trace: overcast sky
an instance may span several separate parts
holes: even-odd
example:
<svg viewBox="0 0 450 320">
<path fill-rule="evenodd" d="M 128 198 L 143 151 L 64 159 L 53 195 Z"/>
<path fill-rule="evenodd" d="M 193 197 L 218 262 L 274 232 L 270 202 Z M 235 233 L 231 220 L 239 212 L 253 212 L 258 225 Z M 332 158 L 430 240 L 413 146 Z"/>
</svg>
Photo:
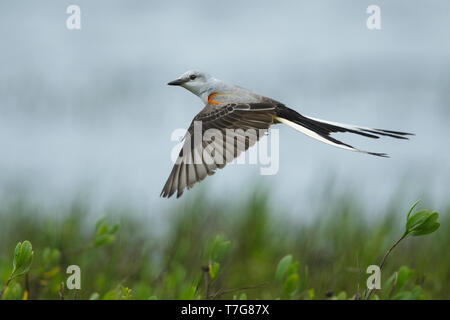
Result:
<svg viewBox="0 0 450 320">
<path fill-rule="evenodd" d="M 81 8 L 81 30 L 68 30 L 66 9 L 73 1 L 14 1 L 0 3 L 0 34 L 2 41 L 0 57 L 0 194 L 6 200 L 23 188 L 34 200 L 48 204 L 66 203 L 87 189 L 96 206 L 120 200 L 147 212 L 170 206 L 174 200 L 160 199 L 159 193 L 172 167 L 170 153 L 176 142 L 170 140 L 174 129 L 187 127 L 203 104 L 198 98 L 181 88 L 167 87 L 166 83 L 189 69 L 196 68 L 278 100 L 306 115 L 341 122 L 417 133 L 409 142 L 385 139 L 375 141 L 343 136 L 338 137 L 362 148 L 391 154 L 392 159 L 381 159 L 337 149 L 306 137 L 289 128 L 280 127 L 279 172 L 272 176 L 261 176 L 257 165 L 227 167 L 184 194 L 180 201 L 192 197 L 203 188 L 211 196 L 243 196 L 259 182 L 270 187 L 278 204 L 296 215 L 302 215 L 302 207 L 315 207 L 314 194 L 333 176 L 336 190 L 351 190 L 378 209 L 387 204 L 400 186 L 406 190 L 406 204 L 430 193 L 436 206 L 447 201 L 450 176 L 449 120 L 450 52 L 449 1 L 276 1 L 163 1 L 75 1 Z M 368 30 L 366 8 L 375 3 L 381 8 L 381 30 Z"/>
</svg>

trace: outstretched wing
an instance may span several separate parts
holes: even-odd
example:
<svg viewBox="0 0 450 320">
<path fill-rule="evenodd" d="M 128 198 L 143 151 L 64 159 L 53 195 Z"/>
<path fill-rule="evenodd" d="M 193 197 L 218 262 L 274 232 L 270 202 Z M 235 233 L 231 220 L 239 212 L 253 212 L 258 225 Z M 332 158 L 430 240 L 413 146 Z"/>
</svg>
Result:
<svg viewBox="0 0 450 320">
<path fill-rule="evenodd" d="M 207 105 L 193 120 L 185 136 L 185 141 L 174 166 L 161 193 L 162 197 L 170 197 L 177 191 L 177 198 L 183 194 L 185 188 L 190 188 L 197 182 L 201 181 L 208 175 L 214 174 L 217 168 L 221 169 L 244 151 L 255 144 L 267 131 L 273 120 L 276 106 L 268 101 L 260 103 L 235 103 L 219 105 Z"/>
</svg>

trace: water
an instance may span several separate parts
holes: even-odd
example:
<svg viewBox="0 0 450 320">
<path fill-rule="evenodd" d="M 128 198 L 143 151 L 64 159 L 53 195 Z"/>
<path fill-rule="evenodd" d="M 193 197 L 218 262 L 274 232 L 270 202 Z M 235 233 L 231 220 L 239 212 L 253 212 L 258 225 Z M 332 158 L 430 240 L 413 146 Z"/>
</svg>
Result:
<svg viewBox="0 0 450 320">
<path fill-rule="evenodd" d="M 204 190 L 213 198 L 241 198 L 257 184 L 266 184 L 273 194 L 274 205 L 302 217 L 321 200 L 314 196 L 332 176 L 336 191 L 350 191 L 377 209 L 388 204 L 400 186 L 404 190 L 406 203 L 429 194 L 434 205 L 438 206 L 448 202 L 447 182 L 450 178 L 449 123 L 450 50 L 448 10 L 450 5 L 445 1 L 430 1 L 425 4 L 419 1 L 378 1 L 382 17 L 382 31 L 369 31 L 365 24 L 367 4 L 360 1 L 307 3 L 241 2 L 212 3 L 207 1 L 154 3 L 141 0 L 124 3 L 117 1 L 78 1 L 82 12 L 82 30 L 69 32 L 65 26 L 67 1 L 3 2 L 0 6 L 1 51 L 0 56 L 0 194 L 5 202 L 23 192 L 38 203 L 52 206 L 66 204 L 81 194 L 87 194 L 97 210 L 110 203 L 127 203 L 145 214 L 158 214 L 177 201 L 158 198 L 160 191 L 171 169 L 170 153 L 175 143 L 169 139 L 173 129 L 187 127 L 193 117 L 202 107 L 200 100 L 185 90 L 164 85 L 188 69 L 196 68 L 274 98 L 306 115 L 340 122 L 413 132 L 417 135 L 407 142 L 389 139 L 368 142 L 365 138 L 337 136 L 361 148 L 390 154 L 392 159 L 381 159 L 337 149 L 306 137 L 288 128 L 280 128 L 280 169 L 277 175 L 260 177 L 258 165 L 227 167 L 186 193 L 180 201 Z"/>
</svg>

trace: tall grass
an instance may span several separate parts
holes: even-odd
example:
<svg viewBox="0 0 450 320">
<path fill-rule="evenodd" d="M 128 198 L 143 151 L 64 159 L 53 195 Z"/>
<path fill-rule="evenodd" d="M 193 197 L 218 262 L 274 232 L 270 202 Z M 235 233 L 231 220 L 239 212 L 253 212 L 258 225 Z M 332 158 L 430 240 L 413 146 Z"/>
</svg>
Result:
<svg viewBox="0 0 450 320">
<path fill-rule="evenodd" d="M 119 229 L 101 240 L 95 230 L 95 226 L 82 203 L 74 203 L 71 209 L 54 215 L 41 214 L 42 209 L 23 200 L 0 207 L 0 288 L 5 284 L 11 272 L 13 251 L 19 241 L 28 240 L 33 244 L 34 259 L 28 276 L 14 280 L 6 298 L 23 298 L 24 291 L 28 291 L 28 299 L 75 299 L 118 299 L 122 298 L 145 299 L 200 299 L 206 297 L 220 299 L 242 298 L 257 299 L 284 298 L 282 285 L 275 280 L 275 271 L 281 258 L 289 254 L 298 262 L 298 275 L 302 282 L 307 276 L 304 291 L 288 297 L 298 299 L 326 299 L 339 296 L 344 291 L 348 299 L 357 292 L 358 282 L 361 291 L 365 289 L 367 276 L 366 271 L 367 266 L 379 263 L 386 251 L 403 233 L 407 208 L 394 206 L 379 219 L 368 219 L 364 212 L 366 208 L 348 196 L 336 197 L 316 212 L 310 212 L 314 217 L 310 223 L 303 224 L 283 218 L 285 213 L 269 208 L 270 198 L 266 193 L 255 191 L 253 196 L 233 206 L 232 210 L 224 203 L 213 202 L 201 196 L 192 201 L 178 202 L 170 211 L 162 213 L 168 217 L 164 234 L 142 224 L 138 216 L 126 210 L 104 212 L 106 218 L 102 223 L 107 229 L 118 223 Z M 382 271 L 382 285 L 402 265 L 414 270 L 409 283 L 410 289 L 417 285 L 421 287 L 420 298 L 437 299 L 450 299 L 450 234 L 449 208 L 439 208 L 441 227 L 431 235 L 405 239 L 392 253 Z M 61 290 L 61 283 L 67 280 L 66 267 L 74 264 L 80 266 L 82 273 L 81 290 Z M 216 274 L 207 271 L 211 265 L 211 248 L 212 238 L 229 244 L 220 260 Z M 380 298 L 388 298 L 388 293 L 379 292 Z"/>
</svg>

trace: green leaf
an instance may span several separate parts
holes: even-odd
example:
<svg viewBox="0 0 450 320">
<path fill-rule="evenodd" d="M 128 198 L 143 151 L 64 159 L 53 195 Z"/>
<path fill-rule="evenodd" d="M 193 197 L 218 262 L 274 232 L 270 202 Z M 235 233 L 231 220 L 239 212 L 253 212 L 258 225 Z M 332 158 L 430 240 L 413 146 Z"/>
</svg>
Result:
<svg viewBox="0 0 450 320">
<path fill-rule="evenodd" d="M 437 230 L 440 226 L 440 223 L 437 222 L 425 230 L 418 230 L 411 233 L 412 236 L 419 236 L 428 234 L 432 233 Z"/>
<path fill-rule="evenodd" d="M 118 231 L 119 227 L 119 224 L 109 225 L 105 222 L 105 217 L 104 217 L 102 218 L 101 218 L 96 222 L 94 236 L 93 244 L 98 247 L 108 245 L 114 242 L 115 238 L 114 234 Z"/>
<path fill-rule="evenodd" d="M 414 209 L 421 201 L 422 200 L 417 200 L 412 206 L 409 211 L 407 215 L 407 220 L 409 219 L 410 215 Z"/>
<path fill-rule="evenodd" d="M 405 266 L 403 266 L 399 268 L 397 278 L 397 283 L 396 285 L 397 291 L 401 291 L 404 287 L 409 281 L 412 277 L 414 273 L 414 271 Z"/>
<path fill-rule="evenodd" d="M 217 276 L 220 268 L 220 264 L 216 262 L 213 262 L 213 263 L 209 265 L 209 274 L 212 280 L 214 280 Z"/>
<path fill-rule="evenodd" d="M 415 236 L 419 236 L 429 234 L 435 231 L 439 228 L 440 224 L 437 220 L 438 216 L 439 216 L 437 212 L 433 212 L 432 214 L 427 210 L 421 210 L 411 215 L 412 212 L 418 203 L 418 200 L 411 208 L 407 216 L 406 230 L 404 236 L 409 235 Z"/>
<path fill-rule="evenodd" d="M 108 235 L 105 235 L 99 236 L 94 239 L 94 245 L 98 247 L 99 246 L 103 246 L 111 244 L 115 241 L 115 237 L 116 236 L 107 234 Z"/>
<path fill-rule="evenodd" d="M 341 291 L 337 296 L 334 296 L 330 299 L 333 300 L 345 300 L 347 299 L 347 295 L 345 291 Z"/>
<path fill-rule="evenodd" d="M 247 296 L 246 293 L 241 293 L 240 297 L 239 295 L 239 300 L 247 300 Z"/>
<path fill-rule="evenodd" d="M 9 300 L 19 300 L 21 299 L 23 295 L 23 291 L 19 283 L 15 282 L 15 283 L 4 289 L 3 294 L 0 298 L 0 299 Z"/>
<path fill-rule="evenodd" d="M 291 275 L 287 277 L 282 290 L 286 295 L 290 294 L 295 291 L 297 287 L 299 282 L 299 278 L 298 274 L 291 274 Z"/>
<path fill-rule="evenodd" d="M 298 272 L 299 262 L 293 262 L 295 263 L 291 263 L 288 268 L 285 274 L 285 276 L 286 278 L 290 276 L 290 275 Z"/>
<path fill-rule="evenodd" d="M 314 300 L 315 298 L 315 292 L 313 288 L 312 288 L 308 290 L 307 291 L 308 299 L 310 300 Z"/>
<path fill-rule="evenodd" d="M 32 262 L 34 253 L 32 250 L 32 244 L 27 240 L 18 243 L 14 251 L 13 268 L 11 280 L 27 273 L 31 267 Z"/>
<path fill-rule="evenodd" d="M 109 291 L 103 295 L 102 300 L 116 300 L 118 296 L 119 292 L 115 289 Z"/>
<path fill-rule="evenodd" d="M 394 272 L 386 281 L 383 287 L 385 291 L 388 295 L 392 292 L 394 285 L 396 286 L 397 282 L 398 272 Z"/>
<path fill-rule="evenodd" d="M 287 270 L 291 264 L 292 260 L 292 255 L 285 255 L 280 261 L 277 267 L 275 275 L 276 281 L 277 281 L 281 284 L 282 283 Z"/>
<path fill-rule="evenodd" d="M 440 223 L 436 221 L 439 216 L 438 212 L 434 212 L 425 219 L 421 224 L 416 226 L 411 233 L 411 235 L 416 236 L 424 235 L 429 234 L 435 231 L 439 228 L 440 224 Z"/>
<path fill-rule="evenodd" d="M 429 211 L 427 210 L 422 210 L 415 213 L 409 218 L 407 220 L 406 227 L 406 231 L 410 231 L 415 227 L 425 221 L 430 215 Z"/>
<path fill-rule="evenodd" d="M 131 299 L 132 295 L 132 290 L 127 287 L 121 286 L 121 294 L 122 292 L 121 299 L 123 300 L 127 300 Z"/>
<path fill-rule="evenodd" d="M 98 229 L 96 233 L 97 236 L 101 236 L 107 234 L 108 232 L 108 226 L 105 224 L 101 224 Z"/>
<path fill-rule="evenodd" d="M 95 292 L 90 296 L 89 300 L 98 300 L 100 296 L 99 293 Z"/>
<path fill-rule="evenodd" d="M 97 234 L 102 226 L 103 226 L 103 223 L 106 219 L 106 217 L 102 217 L 98 219 L 95 225 L 95 233 Z"/>
<path fill-rule="evenodd" d="M 224 239 L 224 237 L 220 235 L 218 235 L 209 243 L 207 253 L 208 251 L 208 258 L 210 262 L 220 262 L 225 256 L 228 252 L 231 246 L 231 242 Z"/>
<path fill-rule="evenodd" d="M 422 288 L 419 286 L 415 286 L 411 292 L 411 299 L 413 300 L 417 300 L 419 299 L 422 292 Z"/>
<path fill-rule="evenodd" d="M 411 292 L 407 291 L 401 291 L 403 292 L 400 292 L 396 295 L 393 297 L 393 300 L 411 300 Z"/>
</svg>

